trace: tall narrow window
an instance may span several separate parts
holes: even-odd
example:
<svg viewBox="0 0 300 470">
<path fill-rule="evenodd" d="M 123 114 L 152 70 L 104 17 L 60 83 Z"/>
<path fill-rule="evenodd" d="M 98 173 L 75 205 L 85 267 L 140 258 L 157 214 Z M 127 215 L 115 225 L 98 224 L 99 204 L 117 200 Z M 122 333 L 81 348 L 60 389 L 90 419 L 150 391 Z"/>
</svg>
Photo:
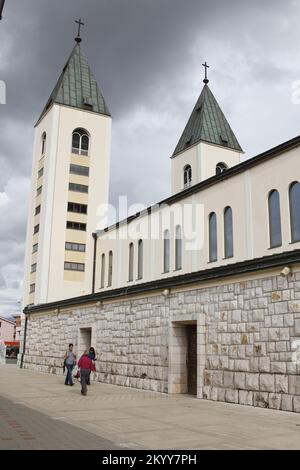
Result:
<svg viewBox="0 0 300 470">
<path fill-rule="evenodd" d="M 169 230 L 165 230 L 164 233 L 164 255 L 163 253 L 164 259 L 164 273 L 166 273 L 170 271 L 170 234 Z"/>
<path fill-rule="evenodd" d="M 104 288 L 105 284 L 105 254 L 102 254 L 101 261 L 101 288 Z"/>
<path fill-rule="evenodd" d="M 129 275 L 128 279 L 129 281 L 133 281 L 133 277 L 134 263 L 134 247 L 133 243 L 130 243 L 129 248 Z"/>
<path fill-rule="evenodd" d="M 179 270 L 182 269 L 182 239 L 181 226 L 177 225 L 175 231 L 175 270 Z"/>
<path fill-rule="evenodd" d="M 141 240 L 139 240 L 138 245 L 138 278 L 139 280 L 143 278 L 143 241 Z"/>
<path fill-rule="evenodd" d="M 42 136 L 42 143 L 41 156 L 43 157 L 45 155 L 46 149 L 46 133 L 44 132 Z"/>
<path fill-rule="evenodd" d="M 291 241 L 294 242 L 300 241 L 300 182 L 293 182 L 290 186 L 289 192 L 290 212 L 291 234 Z"/>
<path fill-rule="evenodd" d="M 187 187 L 191 186 L 192 180 L 192 169 L 190 165 L 186 165 L 184 168 L 184 188 L 189 188 Z"/>
<path fill-rule="evenodd" d="M 231 207 L 226 207 L 224 211 L 224 244 L 225 258 L 228 258 L 233 257 L 234 250 L 233 247 L 233 220 L 232 211 Z"/>
<path fill-rule="evenodd" d="M 269 220 L 270 242 L 270 247 L 272 248 L 276 247 L 281 246 L 282 242 L 281 222 L 280 199 L 279 192 L 276 190 L 272 190 L 269 194 L 268 202 L 269 208 Z"/>
<path fill-rule="evenodd" d="M 113 266 L 113 253 L 111 250 L 109 253 L 109 257 L 108 274 L 108 287 L 111 287 L 112 285 Z"/>
<path fill-rule="evenodd" d="M 81 155 L 86 155 L 86 157 L 89 153 L 89 136 L 87 131 L 83 129 L 79 128 L 78 128 L 73 131 L 72 138 L 72 153 L 78 154 Z"/>
<path fill-rule="evenodd" d="M 217 260 L 218 256 L 217 241 L 217 218 L 215 213 L 214 212 L 209 215 L 209 258 L 210 262 L 218 261 Z"/>
</svg>

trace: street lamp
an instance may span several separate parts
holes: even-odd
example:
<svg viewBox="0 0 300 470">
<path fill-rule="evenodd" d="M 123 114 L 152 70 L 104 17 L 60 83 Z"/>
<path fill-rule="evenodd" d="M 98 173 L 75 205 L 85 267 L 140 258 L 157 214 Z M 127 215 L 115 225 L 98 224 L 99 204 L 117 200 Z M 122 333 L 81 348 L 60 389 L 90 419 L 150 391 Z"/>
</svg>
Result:
<svg viewBox="0 0 300 470">
<path fill-rule="evenodd" d="M 4 6 L 5 0 L 0 0 L 0 21 L 2 18 L 2 14 Z"/>
</svg>

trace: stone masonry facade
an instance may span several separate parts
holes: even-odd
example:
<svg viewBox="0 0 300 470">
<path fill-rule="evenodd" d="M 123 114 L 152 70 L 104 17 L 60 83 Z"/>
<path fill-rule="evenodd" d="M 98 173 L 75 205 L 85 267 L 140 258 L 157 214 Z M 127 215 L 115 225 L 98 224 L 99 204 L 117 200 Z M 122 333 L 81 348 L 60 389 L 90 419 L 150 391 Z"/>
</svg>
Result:
<svg viewBox="0 0 300 470">
<path fill-rule="evenodd" d="M 82 352 L 84 340 L 83 332 L 90 328 L 91 341 L 97 352 L 97 380 L 108 383 L 167 393 L 187 393 L 187 343 L 184 325 L 192 323 L 197 324 L 197 394 L 198 398 L 291 411 L 300 412 L 300 271 L 295 271 L 287 277 L 281 277 L 278 271 L 256 277 L 252 276 L 241 280 L 216 281 L 215 285 L 191 287 L 172 292 L 166 298 L 161 292 L 137 298 L 125 297 L 117 301 L 92 304 L 46 312 L 29 313 L 24 367 L 43 372 L 62 374 L 62 357 L 69 342 L 73 342 L 77 351 Z"/>
</svg>

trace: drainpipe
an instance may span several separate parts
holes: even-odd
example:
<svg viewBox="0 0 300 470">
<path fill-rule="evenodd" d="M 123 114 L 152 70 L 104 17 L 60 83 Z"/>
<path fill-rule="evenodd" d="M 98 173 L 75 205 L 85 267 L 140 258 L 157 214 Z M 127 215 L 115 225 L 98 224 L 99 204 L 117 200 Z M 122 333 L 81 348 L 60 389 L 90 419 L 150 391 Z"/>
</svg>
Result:
<svg viewBox="0 0 300 470">
<path fill-rule="evenodd" d="M 96 293 L 95 292 L 95 286 L 96 268 L 96 264 L 97 246 L 97 240 L 98 238 L 97 233 L 92 233 L 92 234 L 94 241 L 94 245 L 93 262 L 93 269 L 92 286 L 92 294 Z"/>
<path fill-rule="evenodd" d="M 20 367 L 21 368 L 23 368 L 23 365 L 25 353 L 26 344 L 27 330 L 28 317 L 26 313 L 25 316 L 25 322 L 24 329 L 23 346 L 23 350 L 21 358 Z"/>
</svg>

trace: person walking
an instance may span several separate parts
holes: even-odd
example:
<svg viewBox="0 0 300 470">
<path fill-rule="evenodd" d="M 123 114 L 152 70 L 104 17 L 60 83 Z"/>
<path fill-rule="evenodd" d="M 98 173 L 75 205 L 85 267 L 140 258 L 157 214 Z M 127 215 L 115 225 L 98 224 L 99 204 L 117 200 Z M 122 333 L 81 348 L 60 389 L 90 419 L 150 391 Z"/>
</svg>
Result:
<svg viewBox="0 0 300 470">
<path fill-rule="evenodd" d="M 65 385 L 68 385 L 73 386 L 72 373 L 74 367 L 76 363 L 76 356 L 73 352 L 73 344 L 71 343 L 70 342 L 69 347 L 64 356 L 64 364 L 67 369 L 67 372 L 65 381 Z"/>
<path fill-rule="evenodd" d="M 81 357 L 78 363 L 78 367 L 80 368 L 81 390 L 81 394 L 83 395 L 87 395 L 87 385 L 90 373 L 96 370 L 93 362 L 90 358 L 88 354 L 88 351 L 86 350 Z"/>
<path fill-rule="evenodd" d="M 89 351 L 88 356 L 92 361 L 95 366 L 96 356 L 95 349 L 92 347 L 90 347 Z M 88 379 L 87 385 L 90 385 L 90 379 L 91 371 L 90 373 Z"/>
</svg>

